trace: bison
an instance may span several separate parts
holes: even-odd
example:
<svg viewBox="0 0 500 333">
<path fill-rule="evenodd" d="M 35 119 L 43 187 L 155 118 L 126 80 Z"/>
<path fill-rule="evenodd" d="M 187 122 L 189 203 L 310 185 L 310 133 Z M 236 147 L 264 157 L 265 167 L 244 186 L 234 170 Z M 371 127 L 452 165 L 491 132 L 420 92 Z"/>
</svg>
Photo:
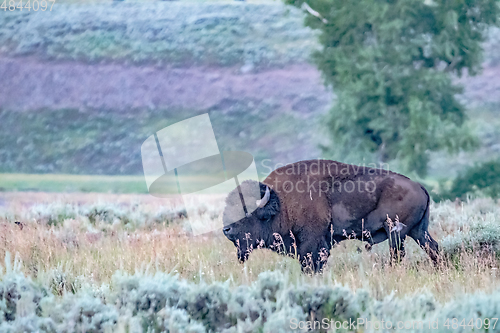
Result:
<svg viewBox="0 0 500 333">
<path fill-rule="evenodd" d="M 428 254 L 435 263 L 438 259 L 438 244 L 428 233 L 430 196 L 423 186 L 402 175 L 387 170 L 346 164 L 328 160 L 307 160 L 287 165 L 275 170 L 262 182 L 247 180 L 243 182 L 227 196 L 223 217 L 223 234 L 236 245 L 239 262 L 244 262 L 255 248 L 270 248 L 278 252 L 295 255 L 300 260 L 303 270 L 321 271 L 329 256 L 331 247 L 344 239 L 357 239 L 367 242 L 367 248 L 389 239 L 392 258 L 398 259 L 405 255 L 404 242 L 407 235 L 414 239 Z M 253 198 L 243 197 L 241 193 L 249 193 L 249 187 L 260 188 L 260 196 Z M 240 219 L 237 211 L 243 206 L 247 216 Z M 254 204 L 254 210 L 245 208 Z"/>
</svg>

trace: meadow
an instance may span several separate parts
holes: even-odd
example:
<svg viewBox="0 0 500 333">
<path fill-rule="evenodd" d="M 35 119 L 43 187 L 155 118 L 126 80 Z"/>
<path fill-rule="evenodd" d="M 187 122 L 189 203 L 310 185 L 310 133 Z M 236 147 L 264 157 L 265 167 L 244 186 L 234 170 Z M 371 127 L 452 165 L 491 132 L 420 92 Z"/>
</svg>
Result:
<svg viewBox="0 0 500 333">
<path fill-rule="evenodd" d="M 1 192 L 0 197 L 0 256 L 3 260 L 0 283 L 0 331 L 147 332 L 279 332 L 302 331 L 291 327 L 291 320 L 327 320 L 346 321 L 367 318 L 375 322 L 422 322 L 423 327 L 414 326 L 400 331 L 427 332 L 428 325 L 439 321 L 439 327 L 431 331 L 448 331 L 444 321 L 449 318 L 449 330 L 468 332 L 470 319 L 481 318 L 482 326 L 473 331 L 500 331 L 500 327 L 485 326 L 486 318 L 500 318 L 500 283 L 498 270 L 500 249 L 499 204 L 491 199 L 479 198 L 462 202 L 445 202 L 432 205 L 430 231 L 441 247 L 442 262 L 435 268 L 412 240 L 408 241 L 407 255 L 400 264 L 390 263 L 387 242 L 375 246 L 369 253 L 359 241 L 349 240 L 335 246 L 324 273 L 313 276 L 302 274 L 296 259 L 264 250 L 255 250 L 245 264 L 237 263 L 235 247 L 219 231 L 194 237 L 179 198 L 161 199 L 139 194 Z M 222 196 L 210 196 L 193 219 L 218 219 L 224 205 Z M 392 331 L 365 327 L 361 327 L 358 331 Z M 453 318 L 459 323 L 452 329 Z"/>
<path fill-rule="evenodd" d="M 301 71 L 292 65 L 311 63 L 311 54 L 318 49 L 317 32 L 303 26 L 304 13 L 296 8 L 272 1 L 254 2 L 220 1 L 125 2 L 75 4 L 56 3 L 52 12 L 7 11 L 0 15 L 0 55 L 5 61 L 5 76 L 17 72 L 10 64 L 20 60 L 22 67 L 40 71 L 39 62 L 46 68 L 59 68 L 48 72 L 44 85 L 58 85 L 57 94 L 39 97 L 32 104 L 30 90 L 0 107 L 0 172 L 35 174 L 57 173 L 91 175 L 141 175 L 142 171 L 139 146 L 151 133 L 187 117 L 209 112 L 220 149 L 251 151 L 257 163 L 267 159 L 274 159 L 273 163 L 320 157 L 322 153 L 320 147 L 329 143 L 324 116 L 329 107 L 325 92 L 308 92 L 301 82 L 288 86 L 288 76 L 274 77 L 276 90 L 285 89 L 281 101 L 277 93 L 270 97 L 240 94 L 238 90 L 210 106 L 175 106 L 145 100 L 133 107 L 122 101 L 128 99 L 118 94 L 108 100 L 100 100 L 92 94 L 68 107 L 59 106 L 58 101 L 67 99 L 65 87 L 74 95 L 86 95 L 72 86 L 69 73 L 57 66 L 63 64 L 83 65 L 108 70 L 107 65 L 120 65 L 119 70 L 146 68 L 154 72 L 170 67 L 180 76 L 189 76 L 189 67 L 202 73 L 220 70 L 211 80 L 224 80 L 230 73 L 241 75 L 257 75 L 277 69 L 292 72 Z M 476 79 L 465 76 L 459 80 L 467 87 L 462 99 L 468 107 L 469 124 L 481 143 L 477 149 L 452 156 L 439 151 L 430 155 L 429 174 L 433 181 L 440 179 L 446 180 L 476 163 L 500 157 L 497 113 L 498 107 L 496 78 L 499 72 L 499 29 L 491 29 L 484 45 L 485 75 Z M 130 86 L 117 79 L 116 84 L 125 96 L 138 89 L 137 82 L 129 82 Z M 5 189 L 46 189 L 42 186 L 26 187 L 21 184 L 7 185 L 0 184 Z M 202 89 L 194 81 L 189 85 L 176 87 L 195 92 Z M 27 112 L 18 112 L 11 104 L 23 104 Z M 137 186 L 134 191 L 127 187 L 123 193 L 145 192 Z M 80 188 L 77 184 L 76 190 L 87 192 L 93 190 L 93 186 Z M 347 163 L 362 164 L 364 155 Z M 168 90 L 170 83 L 150 89 Z M 225 87 L 217 92 L 224 96 Z M 391 169 L 398 171 L 397 165 L 391 165 Z M 32 86 L 28 81 L 22 86 Z"/>
<path fill-rule="evenodd" d="M 147 193 L 147 189 L 143 176 L 130 176 L 84 175 L 58 174 L 29 174 L 12 173 L 8 174 L 0 174 L 0 191 L 33 191 L 56 192 L 88 192 L 111 193 Z"/>
<path fill-rule="evenodd" d="M 194 237 L 182 203 L 178 198 L 159 199 L 146 194 L 139 147 L 150 134 L 192 115 L 209 112 L 220 150 L 244 150 L 252 153 L 263 177 L 262 160 L 290 161 L 319 156 L 319 146 L 325 142 L 324 114 L 328 107 L 318 95 L 305 91 L 300 80 L 280 103 L 278 96 L 253 98 L 236 93 L 212 106 L 184 107 L 153 103 L 139 107 L 102 106 L 90 97 L 81 105 L 60 108 L 57 103 L 71 87 L 67 74 L 60 69 L 49 72 L 49 84 L 58 84 L 61 92 L 53 102 L 47 96 L 26 105 L 26 110 L 0 106 L 0 332 L 274 332 L 329 331 L 292 323 L 331 320 L 341 323 L 363 319 L 373 322 L 371 327 L 341 328 L 335 331 L 382 332 L 500 332 L 500 242 L 500 205 L 496 199 L 482 198 L 432 203 L 430 231 L 440 245 L 442 261 L 435 268 L 422 250 L 410 239 L 407 243 L 407 256 L 399 263 L 390 263 L 387 241 L 374 247 L 369 253 L 359 241 L 349 240 L 336 245 L 322 275 L 304 275 L 295 257 L 256 249 L 244 265 L 237 262 L 235 247 L 218 231 Z M 0 17 L 0 60 L 4 60 L 4 73 L 19 74 L 8 64 L 49 68 L 64 64 L 102 68 L 114 64 L 124 71 L 128 68 L 171 69 L 180 77 L 192 69 L 212 75 L 214 81 L 233 75 L 255 75 L 278 69 L 297 72 L 295 65 L 311 62 L 310 54 L 319 47 L 318 33 L 303 26 L 303 12 L 275 1 L 150 1 L 58 0 L 52 12 L 1 12 Z M 500 61 L 500 30 L 492 29 L 485 45 L 484 63 L 489 68 L 482 80 L 469 85 L 470 77 L 461 78 L 468 89 L 464 97 L 472 127 L 482 143 L 477 150 L 452 156 L 440 152 L 431 156 L 428 188 L 438 187 L 440 178 L 447 180 L 472 163 L 500 156 L 495 81 Z M 223 196 L 206 196 L 193 221 L 219 220 L 223 207 Z M 287 90 L 287 74 L 270 82 Z M 139 84 L 117 85 L 126 96 Z"/>
<path fill-rule="evenodd" d="M 221 2 L 177 2 L 111 2 L 104 4 L 55 4 L 50 12 L 18 11 L 6 11 L 0 18 L 0 53 L 9 56 L 35 56 L 49 60 L 76 60 L 93 63 L 114 61 L 132 64 L 151 64 L 175 66 L 190 65 L 209 65 L 230 66 L 238 64 L 261 68 L 266 68 L 307 61 L 312 49 L 317 48 L 316 33 L 302 25 L 303 15 L 300 10 L 287 7 L 279 2 L 247 4 L 233 1 Z"/>
</svg>

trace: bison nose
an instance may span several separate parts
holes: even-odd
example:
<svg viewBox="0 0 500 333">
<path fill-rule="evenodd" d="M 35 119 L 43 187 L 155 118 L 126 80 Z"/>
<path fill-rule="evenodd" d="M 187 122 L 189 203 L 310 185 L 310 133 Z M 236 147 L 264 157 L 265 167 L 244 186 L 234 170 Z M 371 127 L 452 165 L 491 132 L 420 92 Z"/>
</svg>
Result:
<svg viewBox="0 0 500 333">
<path fill-rule="evenodd" d="M 226 235 L 231 229 L 231 227 L 224 227 L 223 229 L 223 233 Z"/>
</svg>

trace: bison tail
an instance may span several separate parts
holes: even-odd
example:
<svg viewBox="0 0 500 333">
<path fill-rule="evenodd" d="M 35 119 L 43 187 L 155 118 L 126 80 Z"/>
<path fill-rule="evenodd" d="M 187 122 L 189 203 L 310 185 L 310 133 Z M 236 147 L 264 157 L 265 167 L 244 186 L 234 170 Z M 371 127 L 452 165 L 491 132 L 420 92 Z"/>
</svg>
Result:
<svg viewBox="0 0 500 333">
<path fill-rule="evenodd" d="M 430 196 L 428 192 L 423 185 L 420 184 L 420 185 L 427 197 L 427 201 L 425 210 L 419 223 L 425 222 L 426 226 L 426 228 L 429 222 L 429 210 L 430 200 Z M 427 221 L 423 220 L 426 219 Z"/>
</svg>

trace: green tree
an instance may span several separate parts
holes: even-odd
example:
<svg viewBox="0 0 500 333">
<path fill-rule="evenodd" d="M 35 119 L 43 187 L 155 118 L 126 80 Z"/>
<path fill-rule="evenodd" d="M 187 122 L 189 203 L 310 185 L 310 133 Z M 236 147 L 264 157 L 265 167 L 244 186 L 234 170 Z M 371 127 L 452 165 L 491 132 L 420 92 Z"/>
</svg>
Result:
<svg viewBox="0 0 500 333">
<path fill-rule="evenodd" d="M 495 199 L 500 198 L 500 160 L 490 160 L 470 167 L 457 176 L 453 181 L 449 189 L 443 184 L 440 185 L 440 193 L 432 196 L 435 201 L 447 200 L 446 199 L 452 200 L 456 198 L 460 198 L 465 199 L 467 195 L 484 195 Z"/>
<path fill-rule="evenodd" d="M 359 154 L 374 154 L 379 161 L 387 162 L 396 159 L 402 163 L 402 168 L 408 171 L 416 171 L 421 177 L 426 174 L 430 151 L 446 150 L 453 152 L 473 147 L 477 142 L 464 125 L 465 118 L 464 106 L 454 97 L 463 90 L 451 80 L 453 75 L 460 76 L 466 71 L 472 76 L 481 70 L 482 51 L 481 43 L 484 39 L 484 32 L 490 25 L 497 24 L 498 4 L 496 0 L 311 0 L 284 0 L 289 4 L 301 7 L 307 11 L 306 26 L 322 30 L 319 38 L 323 49 L 314 53 L 314 59 L 323 76 L 326 83 L 334 89 L 337 98 L 329 115 L 329 126 L 332 136 L 332 144 L 325 149 L 328 154 L 343 159 L 355 152 Z"/>
</svg>

